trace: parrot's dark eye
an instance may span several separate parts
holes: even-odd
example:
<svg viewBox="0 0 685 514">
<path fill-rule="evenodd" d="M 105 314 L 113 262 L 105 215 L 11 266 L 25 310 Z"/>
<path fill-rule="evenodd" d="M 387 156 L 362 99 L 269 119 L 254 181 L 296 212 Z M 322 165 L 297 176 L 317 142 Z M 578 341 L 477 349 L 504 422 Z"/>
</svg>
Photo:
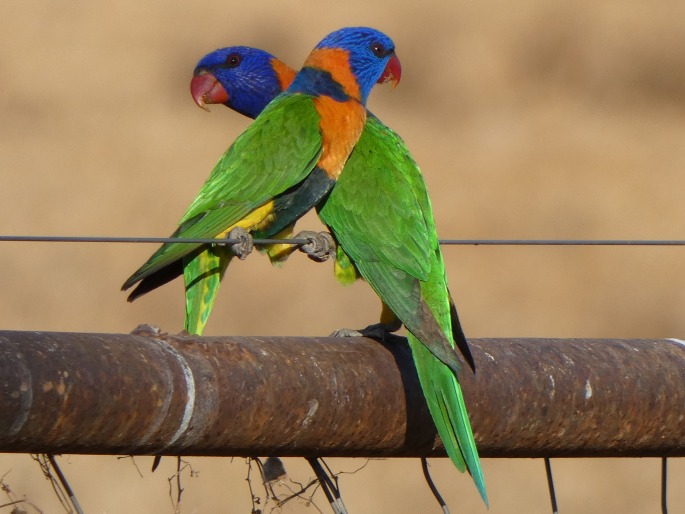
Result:
<svg viewBox="0 0 685 514">
<path fill-rule="evenodd" d="M 240 55 L 236 53 L 232 53 L 227 56 L 225 63 L 226 67 L 230 68 L 234 68 L 240 65 L 242 59 L 241 55 Z"/>
<path fill-rule="evenodd" d="M 383 44 L 376 42 L 371 45 L 371 51 L 378 57 L 384 57 L 388 54 Z"/>
</svg>

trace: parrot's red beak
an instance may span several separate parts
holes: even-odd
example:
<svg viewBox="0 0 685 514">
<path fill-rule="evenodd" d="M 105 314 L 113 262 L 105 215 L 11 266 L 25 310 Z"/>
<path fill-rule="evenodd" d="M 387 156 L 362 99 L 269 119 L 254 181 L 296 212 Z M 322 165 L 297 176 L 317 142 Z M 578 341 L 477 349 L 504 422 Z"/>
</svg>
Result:
<svg viewBox="0 0 685 514">
<path fill-rule="evenodd" d="M 389 82 L 392 82 L 393 88 L 399 84 L 401 76 L 401 65 L 399 59 L 393 52 L 392 56 L 388 62 L 384 71 L 377 83 L 382 84 Z"/>
<path fill-rule="evenodd" d="M 190 88 L 192 97 L 197 105 L 205 110 L 210 110 L 205 106 L 208 104 L 223 104 L 229 100 L 229 96 L 225 89 L 212 73 L 201 69 L 196 71 L 191 81 Z"/>
</svg>

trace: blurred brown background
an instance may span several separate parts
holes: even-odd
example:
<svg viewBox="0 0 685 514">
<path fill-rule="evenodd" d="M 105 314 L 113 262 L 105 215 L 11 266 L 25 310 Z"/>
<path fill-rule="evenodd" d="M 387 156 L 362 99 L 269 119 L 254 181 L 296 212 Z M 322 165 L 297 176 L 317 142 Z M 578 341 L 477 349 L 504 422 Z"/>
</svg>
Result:
<svg viewBox="0 0 685 514">
<path fill-rule="evenodd" d="M 442 238 L 683 238 L 685 234 L 685 4 L 680 0 L 593 2 L 483 0 L 479 2 L 325 2 L 289 1 L 168 3 L 156 0 L 103 4 L 81 0 L 56 4 L 30 1 L 5 3 L 0 21 L 0 234 L 167 236 L 225 148 L 249 122 L 219 106 L 210 115 L 193 105 L 188 88 L 192 68 L 204 53 L 229 44 L 253 45 L 269 50 L 296 67 L 324 34 L 346 25 L 371 25 L 393 36 L 403 67 L 402 84 L 395 90 L 379 87 L 370 100 L 370 109 L 403 136 L 426 176 Z M 611 337 L 683 337 L 685 333 L 685 256 L 681 248 L 458 247 L 444 248 L 450 281 L 468 336 Z M 176 282 L 130 305 L 119 290 L 122 281 L 154 251 L 151 245 L 2 243 L 0 254 L 0 329 L 125 332 L 146 321 L 174 333 L 182 327 L 182 285 Z M 379 302 L 364 283 L 341 289 L 327 264 L 317 266 L 298 254 L 281 270 L 256 255 L 231 267 L 206 334 L 323 335 L 343 326 L 361 327 L 375 320 Z M 658 512 L 659 462 L 655 459 L 554 460 L 561 512 Z M 70 456 L 61 461 L 87 513 L 171 512 L 167 479 L 174 471 L 174 459 L 163 459 L 160 472 L 149 474 L 150 458 L 138 458 L 142 479 L 128 459 Z M 421 477 L 418 461 L 372 461 L 363 471 L 342 476 L 341 483 L 350 512 L 439 512 Z M 185 479 L 184 513 L 250 512 L 243 459 L 189 459 L 199 476 Z M 492 513 L 550 512 L 542 461 L 485 460 Z M 28 456 L 0 455 L 0 475 L 16 494 L 27 497 L 46 512 L 60 512 L 48 484 Z M 432 463 L 435 478 L 454 512 L 486 512 L 469 480 L 440 458 Z M 685 465 L 671 461 L 670 512 L 685 512 Z M 293 459 L 287 464 L 291 477 L 304 482 L 312 473 Z M 333 469 L 353 471 L 364 461 L 334 459 Z M 302 502 L 292 502 L 283 512 L 317 512 Z M 318 220 L 310 216 L 299 226 L 318 230 Z M 321 495 L 316 497 L 321 510 L 328 511 Z"/>
</svg>

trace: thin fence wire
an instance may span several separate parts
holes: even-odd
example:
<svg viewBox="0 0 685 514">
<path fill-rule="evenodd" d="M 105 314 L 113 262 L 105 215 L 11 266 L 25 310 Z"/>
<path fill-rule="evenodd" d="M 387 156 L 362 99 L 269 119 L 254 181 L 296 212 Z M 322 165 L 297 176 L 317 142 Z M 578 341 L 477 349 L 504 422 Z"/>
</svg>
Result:
<svg viewBox="0 0 685 514">
<path fill-rule="evenodd" d="M 439 239 L 440 245 L 506 246 L 685 246 L 685 240 L 652 240 L 630 239 L 473 239 Z M 220 238 L 183 238 L 161 237 L 126 237 L 104 236 L 37 236 L 15 235 L 0 235 L 0 242 L 33 242 L 56 243 L 154 243 L 158 244 L 169 243 L 204 244 L 230 244 L 240 242 L 236 239 Z M 292 238 L 288 239 L 259 239 L 255 238 L 253 242 L 258 245 L 281 244 L 303 245 L 309 243 L 309 240 Z"/>
</svg>

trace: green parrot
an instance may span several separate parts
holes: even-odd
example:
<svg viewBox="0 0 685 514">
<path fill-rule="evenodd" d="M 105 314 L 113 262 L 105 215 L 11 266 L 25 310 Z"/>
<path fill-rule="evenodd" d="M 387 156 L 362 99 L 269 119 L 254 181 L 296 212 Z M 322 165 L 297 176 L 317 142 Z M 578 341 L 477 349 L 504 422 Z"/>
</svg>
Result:
<svg viewBox="0 0 685 514">
<path fill-rule="evenodd" d="M 249 233 L 268 229 L 270 234 L 282 236 L 289 231 L 296 220 L 314 207 L 330 191 L 363 129 L 366 117 L 365 103 L 374 84 L 399 80 L 401 70 L 391 38 L 376 30 L 362 27 L 339 29 L 325 37 L 311 53 L 287 90 L 266 107 L 252 124 L 226 151 L 185 213 L 172 237 L 177 238 L 237 238 L 243 241 L 230 249 L 220 246 L 183 243 L 165 243 L 122 285 L 124 290 L 139 284 L 129 297 L 129 302 L 182 274 L 186 283 L 186 330 L 195 334 L 201 333 L 211 310 L 219 283 L 234 252 L 243 257 L 249 252 Z"/>
<path fill-rule="evenodd" d="M 456 343 L 472 370 L 474 364 L 449 291 L 430 201 L 422 175 L 401 137 L 368 112 L 364 130 L 331 192 L 317 208 L 320 219 L 328 226 L 337 242 L 336 276 L 343 283 L 354 281 L 358 274 L 371 285 L 384 304 L 380 327 L 391 330 L 396 329 L 398 319 L 407 327 L 407 336 L 423 392 L 439 435 L 451 460 L 460 471 L 468 469 L 483 499 L 487 505 L 485 482 L 458 377 L 461 368 L 453 347 Z M 270 101 L 269 91 L 287 86 L 287 66 L 266 52 L 248 47 L 229 47 L 209 54 L 200 61 L 195 73 L 203 76 L 204 86 L 196 88 L 193 95 L 199 104 L 222 103 L 249 116 L 260 111 Z M 227 56 L 244 58 L 245 69 L 236 68 L 227 73 L 220 66 Z M 236 105 L 228 98 L 250 99 L 250 109 Z M 254 234 L 262 237 L 274 237 L 273 229 L 268 228 Z M 261 94 L 246 89 L 245 83 L 260 84 Z M 360 332 L 377 336 L 377 324 Z M 250 81 L 243 80 L 243 74 L 250 76 Z"/>
</svg>

